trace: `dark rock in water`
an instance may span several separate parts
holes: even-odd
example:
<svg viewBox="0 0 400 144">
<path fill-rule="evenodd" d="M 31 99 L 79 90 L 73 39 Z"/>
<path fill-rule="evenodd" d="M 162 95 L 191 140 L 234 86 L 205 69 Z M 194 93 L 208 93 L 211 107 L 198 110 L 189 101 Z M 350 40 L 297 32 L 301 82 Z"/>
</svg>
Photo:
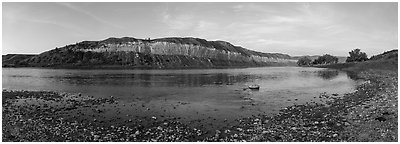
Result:
<svg viewBox="0 0 400 144">
<path fill-rule="evenodd" d="M 220 85 L 224 83 L 221 82 L 214 82 L 214 84 Z"/>
<path fill-rule="evenodd" d="M 260 86 L 258 85 L 251 85 L 250 84 L 249 89 L 255 90 L 259 90 L 260 88 Z"/>
<path fill-rule="evenodd" d="M 378 117 L 374 119 L 377 120 L 381 122 L 386 121 L 386 118 L 382 117 Z"/>
</svg>

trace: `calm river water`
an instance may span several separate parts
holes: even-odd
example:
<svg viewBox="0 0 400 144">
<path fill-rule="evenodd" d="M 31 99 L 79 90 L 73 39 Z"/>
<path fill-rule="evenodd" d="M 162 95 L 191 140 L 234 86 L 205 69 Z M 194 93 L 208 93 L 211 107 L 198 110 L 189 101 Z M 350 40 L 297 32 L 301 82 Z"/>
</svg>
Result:
<svg viewBox="0 0 400 144">
<path fill-rule="evenodd" d="M 354 90 L 358 82 L 351 79 L 345 72 L 329 69 L 313 68 L 291 67 L 260 67 L 256 68 L 224 69 L 201 69 L 179 70 L 81 70 L 59 69 L 17 68 L 2 68 L 2 85 L 3 89 L 14 90 L 44 90 L 75 93 L 79 93 L 96 97 L 106 97 L 113 96 L 117 98 L 123 103 L 133 103 L 152 108 L 148 112 L 142 113 L 138 110 L 137 114 L 150 115 L 156 115 L 167 114 L 181 117 L 185 120 L 190 121 L 198 119 L 205 119 L 213 117 L 217 119 L 232 119 L 254 115 L 275 113 L 283 107 L 295 104 L 299 104 L 312 101 L 318 101 L 317 97 L 324 92 L 328 94 L 343 94 Z M 260 85 L 260 90 L 246 90 L 247 86 L 254 84 Z"/>
</svg>

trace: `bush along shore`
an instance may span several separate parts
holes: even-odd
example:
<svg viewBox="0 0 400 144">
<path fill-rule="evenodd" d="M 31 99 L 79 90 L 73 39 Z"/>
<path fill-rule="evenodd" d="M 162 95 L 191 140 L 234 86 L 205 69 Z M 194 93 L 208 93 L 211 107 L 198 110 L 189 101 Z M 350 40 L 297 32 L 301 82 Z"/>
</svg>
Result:
<svg viewBox="0 0 400 144">
<path fill-rule="evenodd" d="M 182 123 L 176 118 L 159 119 L 151 116 L 145 117 L 136 117 L 126 120 L 116 116 L 112 119 L 106 119 L 104 115 L 111 115 L 106 109 L 100 109 L 99 106 L 109 105 L 111 107 L 121 104 L 114 98 L 96 98 L 75 94 L 41 91 L 17 91 L 3 90 L 2 113 L 2 138 L 3 142 L 12 141 L 78 141 L 188 141 L 270 141 L 287 142 L 299 141 L 304 142 L 339 141 L 383 141 L 387 142 L 398 141 L 398 128 L 397 71 L 389 71 L 370 70 L 358 72 L 356 76 L 366 81 L 353 92 L 343 95 L 332 95 L 322 94 L 318 96 L 326 102 L 316 103 L 312 102 L 300 105 L 295 105 L 284 108 L 276 115 L 261 115 L 239 119 L 236 119 L 240 124 L 210 133 L 200 127 L 191 127 Z"/>
</svg>

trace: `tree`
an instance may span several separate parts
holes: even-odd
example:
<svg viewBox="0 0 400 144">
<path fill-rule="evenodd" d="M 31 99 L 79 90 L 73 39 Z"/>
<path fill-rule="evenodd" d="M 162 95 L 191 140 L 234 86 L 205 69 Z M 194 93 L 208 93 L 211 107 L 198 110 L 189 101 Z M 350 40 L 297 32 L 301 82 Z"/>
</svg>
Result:
<svg viewBox="0 0 400 144">
<path fill-rule="evenodd" d="M 326 63 L 329 64 L 333 63 L 337 63 L 338 62 L 338 58 L 334 56 L 326 54 L 327 55 L 324 55 Z"/>
<path fill-rule="evenodd" d="M 360 51 L 360 49 L 355 49 L 350 52 L 349 51 L 349 55 L 351 56 L 347 57 L 346 62 L 360 62 L 368 60 L 367 55 L 366 53 Z"/>
<path fill-rule="evenodd" d="M 328 54 L 326 54 L 324 55 L 319 57 L 313 61 L 313 64 L 327 64 L 336 63 L 338 62 L 338 58 Z"/>
<path fill-rule="evenodd" d="M 311 65 L 312 60 L 305 56 L 303 57 L 302 57 L 297 61 L 297 65 L 300 66 L 307 66 Z"/>
</svg>

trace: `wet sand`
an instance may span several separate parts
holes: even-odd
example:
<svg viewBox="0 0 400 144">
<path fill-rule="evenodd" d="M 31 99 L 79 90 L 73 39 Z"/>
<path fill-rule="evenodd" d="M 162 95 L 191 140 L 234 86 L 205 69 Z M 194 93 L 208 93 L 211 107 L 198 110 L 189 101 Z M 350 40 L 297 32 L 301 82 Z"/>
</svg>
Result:
<svg viewBox="0 0 400 144">
<path fill-rule="evenodd" d="M 151 113 L 152 107 L 135 103 L 121 103 L 115 97 L 101 98 L 95 98 L 78 94 L 61 93 L 44 91 L 15 91 L 3 90 L 3 123 L 3 141 L 397 141 L 397 72 L 389 71 L 365 71 L 356 75 L 366 81 L 354 92 L 343 95 L 335 95 L 322 94 L 315 99 L 322 99 L 325 103 L 310 102 L 303 105 L 295 105 L 284 108 L 277 115 L 260 115 L 237 119 L 225 119 L 218 122 L 211 116 L 195 121 L 189 121 L 184 118 L 175 116 L 167 112 L 175 109 L 167 110 L 162 114 Z M 207 125 L 211 122 L 215 125 L 219 123 L 228 123 L 229 125 L 222 127 Z M 181 101 L 178 106 L 186 106 Z"/>
</svg>

